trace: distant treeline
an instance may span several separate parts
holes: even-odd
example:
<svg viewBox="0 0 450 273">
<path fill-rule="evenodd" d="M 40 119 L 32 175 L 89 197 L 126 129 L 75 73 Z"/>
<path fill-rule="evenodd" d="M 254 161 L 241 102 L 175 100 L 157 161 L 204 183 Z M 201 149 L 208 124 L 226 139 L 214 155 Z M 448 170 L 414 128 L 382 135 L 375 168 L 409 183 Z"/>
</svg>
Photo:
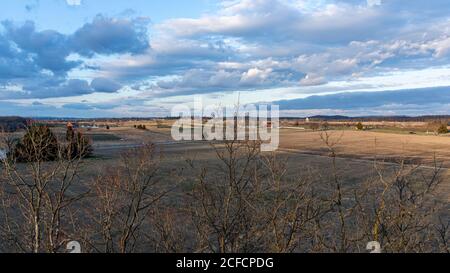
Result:
<svg viewBox="0 0 450 273">
<path fill-rule="evenodd" d="M 0 131 L 14 132 L 16 130 L 25 128 L 27 124 L 27 119 L 19 117 L 0 117 Z"/>
<path fill-rule="evenodd" d="M 450 115 L 422 116 L 413 117 L 407 116 L 375 116 L 359 117 L 337 116 L 331 116 L 319 115 L 317 116 L 308 117 L 312 121 L 336 121 L 357 122 L 361 122 L 359 121 L 368 122 L 386 121 L 399 122 L 423 122 L 444 121 L 450 121 Z M 298 117 L 288 117 L 284 118 L 282 117 L 279 119 L 292 120 L 298 120 Z"/>
<path fill-rule="evenodd" d="M 358 122 L 390 121 L 395 122 L 417 122 L 450 121 L 450 115 L 438 115 L 416 116 L 367 116 L 353 117 L 338 115 L 315 115 L 317 116 L 305 117 L 279 117 L 283 120 L 296 120 L 309 118 L 310 121 L 335 121 Z M 175 120 L 179 118 L 175 117 L 168 117 L 158 118 L 154 117 L 140 118 L 91 118 L 84 119 L 68 118 L 52 118 L 42 118 L 34 119 L 43 122 L 47 121 L 52 122 L 58 121 L 61 122 L 116 122 L 137 121 L 135 122 L 150 120 Z M 27 120 L 19 117 L 0 117 L 0 129 L 5 128 L 16 128 L 16 124 L 20 127 L 27 124 Z"/>
</svg>

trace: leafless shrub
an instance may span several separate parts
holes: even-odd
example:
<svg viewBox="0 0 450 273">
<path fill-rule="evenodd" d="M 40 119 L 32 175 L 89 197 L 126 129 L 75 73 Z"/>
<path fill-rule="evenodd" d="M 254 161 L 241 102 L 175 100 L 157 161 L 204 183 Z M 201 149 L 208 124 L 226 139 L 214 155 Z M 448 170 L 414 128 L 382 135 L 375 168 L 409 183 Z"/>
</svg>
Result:
<svg viewBox="0 0 450 273">
<path fill-rule="evenodd" d="M 2 205 L 1 219 L 3 223 L 0 229 L 0 235 L 6 246 L 5 251 L 20 252 L 56 252 L 61 251 L 63 245 L 68 239 L 72 231 L 71 220 L 71 210 L 76 202 L 86 193 L 77 194 L 71 191 L 72 186 L 77 183 L 78 176 L 82 161 L 79 156 L 68 160 L 64 155 L 64 150 L 60 145 L 52 148 L 52 155 L 53 162 L 47 162 L 49 153 L 47 145 L 54 143 L 45 144 L 45 139 L 38 138 L 40 135 L 29 131 L 26 148 L 33 160 L 23 163 L 18 163 L 13 155 L 2 161 L 2 179 L 0 189 L 0 194 Z M 6 139 L 7 146 L 11 140 Z"/>
<path fill-rule="evenodd" d="M 439 246 L 438 240 L 445 245 L 448 243 L 448 235 L 442 222 L 442 217 L 440 224 L 439 219 L 443 212 L 443 203 L 438 202 L 439 198 L 437 190 L 442 181 L 441 166 L 436 163 L 433 168 L 417 165 L 406 165 L 402 160 L 399 164 L 389 165 L 393 169 L 390 175 L 386 175 L 386 171 L 381 168 L 379 164 L 375 163 L 375 168 L 378 175 L 378 180 L 374 182 L 372 193 L 378 192 L 378 195 L 373 194 L 372 204 L 374 204 L 374 218 L 372 231 L 373 239 L 381 242 L 384 250 L 390 252 L 429 252 L 436 251 Z M 443 229 L 439 239 L 436 232 L 438 225 Z"/>
<path fill-rule="evenodd" d="M 169 225 L 161 225 L 161 242 L 172 242 L 161 249 L 176 252 L 184 248 L 175 242 L 197 240 L 196 252 L 275 252 L 279 253 L 294 252 L 366 252 L 366 244 L 371 241 L 380 241 L 384 252 L 448 252 L 449 228 L 448 216 L 437 201 L 436 191 L 442 178 L 439 166 L 431 167 L 407 165 L 403 160 L 398 163 L 374 161 L 373 177 L 368 172 L 364 180 L 357 184 L 349 183 L 340 174 L 342 163 L 338 164 L 339 144 L 343 134 L 334 134 L 325 130 L 320 136 L 329 152 L 330 166 L 325 176 L 323 170 L 319 170 L 313 174 L 307 172 L 288 175 L 287 160 L 276 153 L 262 154 L 258 148 L 258 143 L 250 142 L 226 142 L 222 145 L 215 145 L 217 163 L 210 162 L 205 166 L 200 167 L 190 160 L 190 166 L 199 171 L 190 200 L 190 211 L 196 236 L 180 237 L 172 218 L 174 214 L 166 214 L 164 218 Z"/>
<path fill-rule="evenodd" d="M 345 186 L 339 174 L 339 168 L 337 164 L 338 146 L 343 136 L 343 132 L 337 135 L 326 131 L 320 133 L 320 137 L 328 151 L 331 163 L 329 170 L 329 177 L 325 177 L 321 178 L 326 185 L 322 194 L 323 207 L 327 208 L 326 212 L 319 218 L 315 219 L 316 226 L 314 231 L 315 235 L 315 242 L 313 247 L 313 251 L 324 252 L 338 252 L 342 253 L 358 251 L 358 243 L 363 240 L 363 235 L 356 227 L 358 223 L 357 213 L 358 209 L 358 201 L 363 198 L 365 193 L 364 189 L 352 189 Z"/>
<path fill-rule="evenodd" d="M 191 172 L 182 173 L 182 166 L 172 166 L 164 168 L 162 154 L 154 144 L 132 150 L 122 155 L 119 164 L 100 173 L 88 187 L 88 192 L 77 194 L 71 189 L 79 183 L 79 173 L 84 162 L 81 157 L 73 158 L 64 156 L 65 149 L 59 148 L 55 162 L 46 162 L 42 159 L 20 164 L 11 158 L 3 161 L 2 168 L 0 199 L 2 203 L 0 237 L 4 251 L 25 252 L 60 252 L 67 240 L 81 240 L 85 252 L 127 253 L 136 252 L 212 252 L 216 253 L 269 252 L 283 253 L 296 252 L 364 252 L 368 241 L 379 241 L 384 252 L 449 252 L 449 226 L 448 204 L 440 202 L 439 189 L 443 179 L 441 166 L 436 162 L 434 166 L 411 165 L 404 160 L 396 162 L 384 162 L 376 158 L 362 181 L 349 183 L 340 171 L 347 166 L 339 156 L 339 145 L 343 135 L 325 130 L 320 135 L 329 156 L 329 166 L 310 172 L 289 168 L 289 158 L 281 153 L 261 153 L 259 141 L 228 141 L 213 145 L 216 160 L 187 160 Z M 178 191 L 179 181 L 191 181 L 194 187 L 186 193 Z M 33 153 L 38 154 L 43 145 L 35 145 Z M 5 137 L 4 146 L 12 145 L 11 139 Z"/>
<path fill-rule="evenodd" d="M 258 238 L 255 225 L 255 212 L 251 205 L 259 192 L 260 182 L 257 171 L 260 167 L 257 160 L 259 146 L 253 142 L 245 142 L 231 141 L 225 143 L 223 148 L 215 147 L 220 164 L 214 170 L 209 167 L 202 167 L 197 178 L 197 183 L 192 194 L 192 218 L 198 235 L 200 251 L 218 252 L 222 253 L 233 252 L 250 252 L 256 250 Z"/>
<path fill-rule="evenodd" d="M 326 132 L 320 135 L 330 152 L 331 162 L 331 179 L 334 189 L 330 199 L 326 200 L 330 205 L 331 209 L 326 216 L 317 220 L 317 228 L 319 243 L 325 250 L 335 252 L 358 252 L 364 249 L 366 243 L 370 241 L 379 241 L 386 252 L 419 252 L 448 251 L 448 227 L 442 219 L 438 222 L 440 216 L 445 215 L 444 204 L 438 202 L 437 190 L 443 178 L 441 171 L 441 166 L 436 163 L 434 167 L 406 164 L 404 159 L 396 163 L 374 161 L 374 169 L 377 177 L 367 177 L 365 183 L 348 187 L 344 186 L 338 174 L 338 168 L 336 163 L 337 149 L 341 136 L 333 136 Z"/>
<path fill-rule="evenodd" d="M 148 240 L 153 252 L 158 253 L 184 253 L 191 252 L 195 249 L 193 245 L 195 241 L 195 237 L 193 233 L 192 225 L 191 225 L 185 221 L 186 217 L 186 210 L 179 208 L 171 208 L 165 207 L 163 208 L 157 208 L 151 211 L 148 223 L 150 226 L 150 230 L 144 234 L 145 238 Z"/>
<path fill-rule="evenodd" d="M 224 253 L 231 252 L 293 252 L 299 249 L 301 240 L 307 241 L 313 234 L 310 230 L 315 218 L 320 216 L 323 210 L 319 203 L 313 187 L 307 179 L 298 178 L 290 181 L 286 180 L 285 176 L 287 169 L 284 161 L 277 158 L 276 154 L 264 155 L 259 152 L 259 143 L 253 142 L 226 142 L 223 147 L 216 147 L 216 154 L 219 160 L 219 165 L 204 167 L 198 177 L 198 181 L 193 193 L 192 216 L 199 240 L 199 251 Z"/>
<path fill-rule="evenodd" d="M 258 215 L 261 216 L 260 232 L 263 236 L 263 251 L 282 253 L 287 253 L 309 249 L 315 234 L 314 231 L 315 220 L 323 217 L 327 210 L 320 198 L 313 180 L 309 175 L 299 175 L 289 179 L 286 174 L 288 169 L 286 159 L 279 158 L 275 152 L 271 154 L 263 156 L 262 161 L 268 174 L 266 187 L 256 205 Z"/>
<path fill-rule="evenodd" d="M 143 240 L 144 225 L 151 210 L 173 187 L 163 188 L 159 187 L 163 177 L 160 167 L 161 158 L 155 145 L 148 145 L 123 154 L 121 158 L 121 164 L 107 174 L 99 176 L 94 183 L 94 203 L 89 203 L 85 210 L 90 214 L 91 226 L 86 228 L 90 233 L 84 240 L 89 247 L 94 251 L 110 253 L 127 253 L 139 251 L 143 251 L 151 246 L 146 246 Z"/>
</svg>

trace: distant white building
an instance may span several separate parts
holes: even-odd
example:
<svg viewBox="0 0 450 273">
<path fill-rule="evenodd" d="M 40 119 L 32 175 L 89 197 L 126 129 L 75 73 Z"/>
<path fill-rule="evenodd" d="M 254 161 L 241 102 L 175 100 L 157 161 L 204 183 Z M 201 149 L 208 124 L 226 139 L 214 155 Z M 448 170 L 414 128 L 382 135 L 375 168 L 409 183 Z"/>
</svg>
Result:
<svg viewBox="0 0 450 273">
<path fill-rule="evenodd" d="M 99 126 L 94 124 L 95 125 L 82 125 L 81 128 L 92 129 L 99 129 L 100 127 Z"/>
</svg>

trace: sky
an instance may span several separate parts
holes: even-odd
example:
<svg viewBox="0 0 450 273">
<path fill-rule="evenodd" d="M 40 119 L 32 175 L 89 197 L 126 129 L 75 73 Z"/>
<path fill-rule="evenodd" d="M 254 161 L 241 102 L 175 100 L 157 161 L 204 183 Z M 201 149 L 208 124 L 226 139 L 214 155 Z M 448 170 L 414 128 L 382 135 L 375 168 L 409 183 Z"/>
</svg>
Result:
<svg viewBox="0 0 450 273">
<path fill-rule="evenodd" d="M 32 117 L 152 117 L 169 115 L 172 107 L 184 103 L 191 104 L 197 96 L 207 105 L 260 104 L 272 103 L 280 105 L 282 116 L 343 115 L 353 116 L 384 115 L 450 115 L 450 6 L 447 0 L 167 0 L 17 0 L 2 2 L 0 12 L 0 116 L 13 115 Z"/>
</svg>

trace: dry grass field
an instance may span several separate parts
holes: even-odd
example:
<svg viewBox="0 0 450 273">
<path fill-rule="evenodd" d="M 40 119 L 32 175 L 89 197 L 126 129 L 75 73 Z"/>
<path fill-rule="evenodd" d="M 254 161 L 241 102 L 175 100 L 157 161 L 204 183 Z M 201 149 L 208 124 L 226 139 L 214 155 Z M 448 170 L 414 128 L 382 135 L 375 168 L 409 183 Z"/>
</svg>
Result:
<svg viewBox="0 0 450 273">
<path fill-rule="evenodd" d="M 331 198 L 331 202 L 341 210 L 340 203 L 347 203 L 344 207 L 346 221 L 352 222 L 350 229 L 361 232 L 358 225 L 354 224 L 353 206 L 356 194 L 364 195 L 368 203 L 373 197 L 376 206 L 377 192 L 370 194 L 364 192 L 372 181 L 379 181 L 382 172 L 381 182 L 385 180 L 393 181 L 406 179 L 407 183 L 422 183 L 433 177 L 435 165 L 440 167 L 440 183 L 434 195 L 420 206 L 431 205 L 431 201 L 443 204 L 445 221 L 449 218 L 448 210 L 450 206 L 450 136 L 446 135 L 405 134 L 396 132 L 360 131 L 353 128 L 339 129 L 315 130 L 292 127 L 285 124 L 280 131 L 280 145 L 276 155 L 275 165 L 284 165 L 283 179 L 287 184 L 282 186 L 288 188 L 303 180 L 308 190 L 316 191 L 323 198 Z M 199 189 L 199 181 L 206 179 L 211 180 L 212 185 L 221 187 L 220 181 L 225 178 L 223 161 L 218 157 L 218 152 L 227 150 L 222 142 L 190 141 L 174 142 L 170 132 L 171 121 L 130 121 L 126 122 L 110 122 L 91 127 L 84 126 L 77 129 L 92 140 L 94 151 L 93 156 L 83 160 L 76 182 L 67 192 L 74 194 L 92 191 L 92 186 L 100 183 L 107 189 L 115 180 L 116 171 L 122 168 L 124 163 L 122 155 L 128 151 L 143 149 L 147 143 L 155 143 L 158 154 L 160 183 L 151 190 L 158 192 L 170 190 L 170 194 L 162 200 L 155 212 L 159 221 L 159 213 L 163 213 L 169 222 L 154 223 L 142 222 L 142 230 L 147 230 L 164 223 L 160 231 L 151 231 L 174 240 L 191 240 L 192 234 L 185 235 L 190 239 L 180 238 L 193 230 L 186 225 L 192 221 L 190 216 L 193 196 Z M 359 252 L 365 247 L 359 243 L 370 240 L 370 235 L 354 246 L 349 240 L 347 250 L 321 245 L 317 252 L 340 252 L 344 251 Z M 332 230 L 324 232 L 334 232 L 338 225 L 330 221 L 340 214 L 333 210 L 320 220 Z M 192 251 L 195 247 L 190 242 L 173 249 L 144 249 L 144 251 Z M 64 123 L 53 124 L 52 131 L 61 138 L 65 132 Z M 337 181 L 343 192 L 338 195 L 341 200 L 336 204 L 334 200 L 336 191 L 334 184 Z M 97 201 L 96 197 L 84 201 L 89 211 Z M 297 251 L 312 251 L 307 246 L 293 249 Z M 262 154 L 262 160 L 275 156 L 270 153 Z M 134 153 L 126 155 L 127 160 L 135 160 Z M 26 164 L 18 165 L 19 170 L 26 172 Z M 326 137 L 333 144 L 332 151 L 325 141 Z M 223 221 L 222 212 L 218 212 L 217 221 Z M 413 213 L 427 213 L 429 209 L 421 209 Z M 216 196 L 208 202 L 219 202 L 220 198 Z M 403 251 L 392 244 L 391 251 Z M 134 127 L 142 124 L 146 126 L 145 130 Z M 24 132 L 17 132 L 15 136 L 20 137 Z M 166 229 L 174 234 L 164 234 Z M 417 243 L 423 240 L 416 237 Z M 276 248 L 269 251 L 282 251 Z M 246 227 L 241 232 L 248 232 Z M 365 202 L 362 207 L 369 206 Z M 313 231 L 318 228 L 310 227 Z M 390 206 L 397 206 L 393 202 Z"/>
<path fill-rule="evenodd" d="M 327 131 L 331 138 L 336 144 L 335 148 L 339 159 L 347 164 L 358 163 L 361 168 L 352 168 L 352 173 L 364 176 L 375 160 L 395 164 L 402 162 L 432 168 L 435 163 L 440 164 L 445 169 L 450 169 L 450 135 L 445 135 L 400 133 L 394 130 L 386 130 L 382 132 L 369 130 L 365 131 L 359 131 L 351 127 L 344 130 L 331 129 Z M 86 130 L 80 129 L 93 140 L 95 154 L 104 157 L 101 165 L 113 164 L 107 160 L 114 160 L 121 152 L 130 148 L 137 147 L 150 142 L 158 144 L 164 151 L 167 157 L 178 161 L 181 165 L 185 159 L 211 158 L 214 152 L 209 143 L 204 141 L 196 142 L 185 142 L 177 143 L 172 140 L 170 128 L 174 121 L 160 120 L 143 121 L 107 122 L 98 124 L 100 128 Z M 289 160 L 300 163 L 294 169 L 312 164 L 319 168 L 324 167 L 319 163 L 328 161 L 329 152 L 322 138 L 324 131 L 314 131 L 305 129 L 289 127 L 285 122 L 280 132 L 280 144 L 278 152 L 289 156 Z M 415 130 L 419 132 L 425 130 L 427 123 L 423 122 L 366 122 L 364 126 L 377 126 L 382 125 L 391 128 L 405 128 L 409 130 Z M 450 182 L 442 186 L 446 189 L 445 194 L 450 201 Z M 146 125 L 147 130 L 140 130 L 133 127 L 140 124 Z M 330 126 L 338 126 L 344 124 L 341 122 L 329 122 Z M 65 128 L 58 128 L 59 133 L 63 133 Z M 109 130 L 105 129 L 106 124 L 110 126 Z"/>
<path fill-rule="evenodd" d="M 367 159 L 370 160 L 377 158 L 384 160 L 397 161 L 403 159 L 428 165 L 433 164 L 435 159 L 439 162 L 443 163 L 445 167 L 450 168 L 450 136 L 418 135 L 409 135 L 363 131 L 348 131 L 331 131 L 332 138 L 338 140 L 337 148 L 338 154 L 342 157 Z M 317 154 L 326 154 L 327 151 L 323 144 L 320 132 L 308 132 L 292 129 L 281 130 L 281 143 L 280 148 L 285 149 L 290 149 Z"/>
<path fill-rule="evenodd" d="M 350 168 L 351 170 L 347 175 L 362 177 L 369 172 L 372 167 L 374 160 L 388 164 L 396 164 L 403 162 L 409 164 L 420 165 L 424 168 L 432 168 L 436 162 L 450 174 L 450 135 L 439 136 L 431 134 L 407 134 L 395 132 L 359 131 L 353 128 L 342 130 L 331 129 L 327 131 L 332 141 L 336 142 L 335 149 L 339 160 L 348 164 L 357 164 L 358 168 Z M 160 120 L 142 121 L 105 122 L 97 124 L 100 128 L 78 129 L 91 139 L 93 143 L 96 164 L 92 166 L 97 170 L 86 172 L 96 174 L 100 167 L 113 165 L 122 152 L 149 143 L 156 143 L 170 160 L 170 165 L 176 160 L 180 165 L 187 159 L 209 160 L 215 155 L 210 143 L 205 141 L 191 142 L 174 142 L 170 134 L 170 127 L 174 121 Z M 292 169 L 297 170 L 302 166 L 314 165 L 317 169 L 325 168 L 328 163 L 329 151 L 322 138 L 324 131 L 315 131 L 299 128 L 290 127 L 292 123 L 284 123 L 280 133 L 280 143 L 278 153 L 284 154 L 297 163 Z M 380 125 L 399 126 L 403 128 L 422 130 L 426 124 L 422 122 L 369 122 L 364 125 Z M 59 123 L 52 130 L 61 136 L 65 133 L 65 123 Z M 450 200 L 450 181 L 443 186 L 448 199 Z M 146 125 L 147 130 L 140 130 L 133 127 L 140 124 Z M 338 126 L 343 123 L 331 122 L 331 126 Z M 16 137 L 20 137 L 24 132 L 15 133 Z M 107 124 L 111 129 L 106 129 Z M 81 124 L 86 125 L 91 123 Z"/>
<path fill-rule="evenodd" d="M 444 171 L 450 175 L 450 136 L 406 134 L 350 130 L 331 130 L 327 132 L 336 143 L 335 147 L 338 159 L 342 164 L 347 165 L 343 173 L 353 181 L 363 180 L 373 169 L 374 160 L 394 165 L 403 162 L 413 165 L 420 165 L 424 168 L 433 168 L 435 163 L 441 165 Z M 111 129 L 100 128 L 87 130 L 83 128 L 84 133 L 93 140 L 94 151 L 95 155 L 101 157 L 96 159 L 95 168 L 113 165 L 120 153 L 131 148 L 139 147 L 146 143 L 156 143 L 164 153 L 168 164 L 182 166 L 187 159 L 211 161 L 215 154 L 210 143 L 204 141 L 194 142 L 174 142 L 171 137 L 170 132 L 171 121 L 146 121 L 130 122 L 108 123 Z M 289 158 L 291 170 L 299 170 L 312 166 L 320 170 L 328 168 L 329 164 L 329 151 L 321 137 L 324 132 L 289 128 L 280 129 L 280 147 L 278 152 Z M 444 199 L 450 200 L 450 180 L 442 185 Z M 132 126 L 143 123 L 147 126 L 147 130 L 138 130 Z M 424 125 L 421 123 L 413 123 L 405 126 L 409 128 Z"/>
</svg>

